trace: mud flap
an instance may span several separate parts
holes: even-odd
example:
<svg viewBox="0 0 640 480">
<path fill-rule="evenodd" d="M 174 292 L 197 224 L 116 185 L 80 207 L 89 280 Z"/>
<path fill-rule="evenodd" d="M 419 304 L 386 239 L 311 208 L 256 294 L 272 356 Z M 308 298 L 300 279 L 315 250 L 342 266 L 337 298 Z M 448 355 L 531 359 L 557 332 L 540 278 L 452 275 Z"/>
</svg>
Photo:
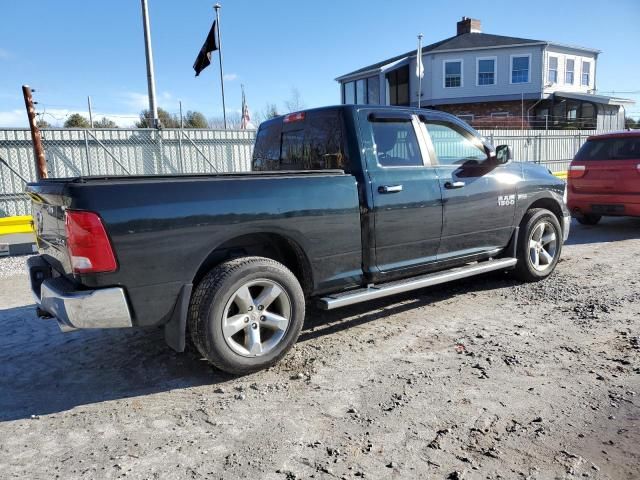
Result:
<svg viewBox="0 0 640 480">
<path fill-rule="evenodd" d="M 165 341 L 171 348 L 177 352 L 184 352 L 186 344 L 186 327 L 189 303 L 193 286 L 192 284 L 184 284 L 179 295 L 173 312 L 170 319 L 164 326 Z"/>
</svg>

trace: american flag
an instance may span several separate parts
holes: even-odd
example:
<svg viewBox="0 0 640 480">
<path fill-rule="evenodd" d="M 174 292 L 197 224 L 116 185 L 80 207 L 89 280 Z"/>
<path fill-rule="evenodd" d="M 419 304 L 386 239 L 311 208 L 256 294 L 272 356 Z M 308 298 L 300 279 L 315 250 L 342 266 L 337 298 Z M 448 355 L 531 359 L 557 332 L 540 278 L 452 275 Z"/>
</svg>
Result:
<svg viewBox="0 0 640 480">
<path fill-rule="evenodd" d="M 242 116 L 240 128 L 243 129 L 255 129 L 256 127 L 252 124 L 250 116 L 249 108 L 247 104 L 243 85 L 241 85 L 242 93 Z"/>
</svg>

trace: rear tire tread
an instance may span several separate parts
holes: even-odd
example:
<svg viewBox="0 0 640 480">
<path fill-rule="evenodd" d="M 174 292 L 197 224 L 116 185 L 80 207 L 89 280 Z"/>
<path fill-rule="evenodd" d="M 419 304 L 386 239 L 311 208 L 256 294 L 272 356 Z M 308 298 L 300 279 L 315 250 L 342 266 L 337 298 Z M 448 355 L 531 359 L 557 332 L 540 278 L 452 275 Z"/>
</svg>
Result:
<svg viewBox="0 0 640 480">
<path fill-rule="evenodd" d="M 219 289 L 234 275 L 240 270 L 256 264 L 269 266 L 281 270 L 297 281 L 296 277 L 282 264 L 269 258 L 253 256 L 254 257 L 241 257 L 229 260 L 215 267 L 207 274 L 203 278 L 195 289 L 190 301 L 188 320 L 188 325 L 192 340 L 200 354 L 219 369 L 232 374 L 245 374 L 269 367 L 276 363 L 288 352 L 289 348 L 283 349 L 281 353 L 259 367 L 231 365 L 227 362 L 209 345 L 205 322 L 207 322 L 214 298 Z M 297 339 L 300 328 L 299 327 L 291 343 L 292 346 Z M 302 299 L 304 318 L 304 298 L 300 287 L 300 295 Z M 292 325 L 295 329 L 294 321 L 292 317 Z"/>
</svg>

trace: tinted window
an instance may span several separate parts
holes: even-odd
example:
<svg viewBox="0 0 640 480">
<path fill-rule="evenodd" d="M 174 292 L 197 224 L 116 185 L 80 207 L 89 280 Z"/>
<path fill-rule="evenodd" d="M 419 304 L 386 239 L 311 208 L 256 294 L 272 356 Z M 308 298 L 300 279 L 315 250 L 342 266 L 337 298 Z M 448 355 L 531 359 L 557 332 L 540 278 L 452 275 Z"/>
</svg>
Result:
<svg viewBox="0 0 640 480">
<path fill-rule="evenodd" d="M 409 66 L 401 67 L 386 74 L 389 105 L 409 105 Z"/>
<path fill-rule="evenodd" d="M 304 160 L 303 156 L 304 148 L 304 129 L 282 132 L 282 140 L 280 169 L 287 170 L 291 170 L 304 169 Z"/>
<path fill-rule="evenodd" d="M 325 112 L 306 112 L 304 120 L 286 124 L 282 127 L 281 121 L 272 123 L 266 127 L 261 126 L 256 139 L 256 144 L 253 157 L 253 170 L 258 171 L 290 170 L 347 169 L 346 161 L 342 146 L 342 137 L 341 118 L 338 111 L 327 111 Z"/>
<path fill-rule="evenodd" d="M 253 170 L 269 170 L 278 169 L 280 159 L 281 133 L 281 122 L 277 120 L 261 126 L 257 134 L 253 155 Z"/>
<path fill-rule="evenodd" d="M 431 139 L 440 164 L 445 165 L 457 165 L 478 163 L 482 163 L 487 159 L 487 155 L 479 140 L 474 137 L 468 132 L 464 131 L 462 128 L 447 122 L 429 121 L 426 126 Z"/>
<path fill-rule="evenodd" d="M 640 159 L 640 137 L 632 137 L 628 138 L 619 138 L 595 140 L 587 141 L 581 148 L 576 155 L 575 159 L 580 161 L 601 160 L 612 160 L 631 159 L 635 160 Z"/>
<path fill-rule="evenodd" d="M 408 166 L 421 166 L 423 163 L 416 135 L 412 123 L 407 121 L 403 122 L 395 122 L 381 121 L 371 123 L 372 127 L 378 162 L 381 166 L 391 167 Z"/>
</svg>

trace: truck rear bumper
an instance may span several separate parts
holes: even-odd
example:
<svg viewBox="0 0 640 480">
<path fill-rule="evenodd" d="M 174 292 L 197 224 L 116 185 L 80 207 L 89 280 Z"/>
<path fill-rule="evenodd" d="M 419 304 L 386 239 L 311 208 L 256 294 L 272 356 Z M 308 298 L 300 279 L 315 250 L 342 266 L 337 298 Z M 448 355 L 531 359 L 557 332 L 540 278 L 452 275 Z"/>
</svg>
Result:
<svg viewBox="0 0 640 480">
<path fill-rule="evenodd" d="M 64 332 L 77 329 L 98 328 L 123 328 L 132 327 L 132 319 L 124 289 L 119 287 L 114 287 L 92 290 L 78 290 L 67 280 L 63 277 L 53 278 L 50 266 L 40 257 L 33 257 L 28 260 L 28 265 L 31 282 L 31 286 L 36 302 L 41 310 L 57 319 L 60 329 Z"/>
</svg>

